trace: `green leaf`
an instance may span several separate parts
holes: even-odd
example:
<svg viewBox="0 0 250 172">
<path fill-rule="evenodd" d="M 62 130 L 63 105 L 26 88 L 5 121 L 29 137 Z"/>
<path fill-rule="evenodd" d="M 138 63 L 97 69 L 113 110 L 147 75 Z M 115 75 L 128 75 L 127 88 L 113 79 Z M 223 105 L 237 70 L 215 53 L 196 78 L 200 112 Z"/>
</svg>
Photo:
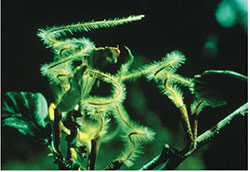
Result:
<svg viewBox="0 0 250 172">
<path fill-rule="evenodd" d="M 8 117 L 10 118 L 6 118 L 3 122 L 3 126 L 4 125 L 14 128 L 18 129 L 18 131 L 25 135 L 29 135 L 34 136 L 34 134 L 30 128 L 31 126 L 28 125 L 30 124 L 20 119 L 13 117 Z"/>
<path fill-rule="evenodd" d="M 216 107 L 228 104 L 230 106 L 235 104 L 243 98 L 246 96 L 247 77 L 239 73 L 227 70 L 207 70 L 202 73 L 202 74 L 194 76 L 194 92 L 195 94 L 198 99 L 205 100 L 210 106 L 215 107 Z M 233 97 L 234 94 L 238 96 Z"/>
<path fill-rule="evenodd" d="M 211 77 L 206 75 L 200 74 L 202 75 L 196 75 L 194 79 L 194 92 L 197 98 L 201 100 L 205 100 L 211 107 L 217 107 L 222 106 L 227 104 L 222 94 L 221 96 L 220 90 L 224 88 L 217 89 L 219 88 L 217 84 L 218 84 L 218 80 L 216 76 Z"/>
<path fill-rule="evenodd" d="M 3 126 L 7 126 L 15 128 L 20 132 L 25 135 L 33 136 L 37 138 L 46 136 L 45 130 L 47 124 L 46 119 L 48 115 L 48 107 L 47 102 L 43 95 L 41 93 L 21 92 L 8 92 L 3 96 L 2 103 L 2 113 L 1 117 L 2 119 L 2 124 Z"/>
</svg>

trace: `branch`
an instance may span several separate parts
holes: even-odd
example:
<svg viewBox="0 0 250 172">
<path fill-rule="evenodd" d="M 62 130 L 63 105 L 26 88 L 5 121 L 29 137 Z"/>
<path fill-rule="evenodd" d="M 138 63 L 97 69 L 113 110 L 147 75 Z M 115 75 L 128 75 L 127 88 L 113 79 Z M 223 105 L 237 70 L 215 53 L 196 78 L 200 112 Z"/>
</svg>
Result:
<svg viewBox="0 0 250 172">
<path fill-rule="evenodd" d="M 78 125 L 75 120 L 74 115 L 74 113 L 78 113 L 75 111 L 71 111 L 68 115 L 67 124 L 68 122 L 67 127 L 68 127 L 70 131 L 70 135 L 67 135 L 66 139 L 67 143 L 67 157 L 66 159 L 68 163 L 72 165 L 73 164 L 72 159 L 72 157 L 71 148 L 74 147 L 74 139 L 76 138 L 77 134 Z"/>
<path fill-rule="evenodd" d="M 221 132 L 221 130 L 225 128 L 226 126 L 230 125 L 231 121 L 233 121 L 236 117 L 241 115 L 244 116 L 248 111 L 248 103 L 246 103 L 232 113 L 218 123 L 213 127 L 202 134 L 197 138 L 196 143 L 197 141 L 197 146 L 200 147 L 204 145 L 210 141 Z"/>
<path fill-rule="evenodd" d="M 91 150 L 88 161 L 88 170 L 94 170 L 95 166 L 97 151 L 98 144 L 97 140 L 93 139 L 92 141 L 91 139 Z"/>
<path fill-rule="evenodd" d="M 60 122 L 62 117 L 60 112 L 57 111 L 59 110 L 55 109 L 55 114 L 53 126 L 53 142 L 54 140 L 53 144 L 54 142 L 53 146 L 54 146 L 56 151 L 60 154 L 61 154 L 60 151 L 59 144 L 60 146 L 60 137 L 61 133 L 60 128 Z"/>
<path fill-rule="evenodd" d="M 118 170 L 123 164 L 123 162 L 118 160 L 116 160 L 112 162 L 104 169 L 107 170 Z"/>
<path fill-rule="evenodd" d="M 141 170 L 145 170 L 149 169 L 145 167 L 150 167 L 150 164 L 154 164 L 153 166 L 154 168 L 165 162 L 165 164 L 161 166 L 159 170 L 174 169 L 184 160 L 194 152 L 201 147 L 209 142 L 222 132 L 225 127 L 230 125 L 233 120 L 238 116 L 245 116 L 246 113 L 247 115 L 248 107 L 248 103 L 246 103 L 225 118 L 218 123 L 213 127 L 202 134 L 196 139 L 197 149 L 189 151 L 186 151 L 189 149 L 185 148 L 180 151 L 171 152 L 170 150 L 162 155 L 162 153 L 154 158 L 154 159 L 140 169 Z M 164 160 L 166 161 L 162 162 L 160 157 L 164 155 L 168 157 L 163 158 L 166 159 Z"/>
<path fill-rule="evenodd" d="M 203 75 L 208 74 L 212 74 L 214 73 L 219 74 L 223 74 L 228 75 L 241 80 L 247 82 L 248 78 L 248 77 L 239 73 L 233 71 L 227 70 L 205 70 L 207 71 L 203 72 Z"/>
<path fill-rule="evenodd" d="M 152 160 L 141 168 L 140 170 L 151 170 L 158 166 L 160 164 L 166 162 L 167 158 L 168 158 L 168 154 L 170 153 L 169 149 L 169 145 L 167 144 L 165 144 L 160 155 L 157 156 Z"/>
</svg>

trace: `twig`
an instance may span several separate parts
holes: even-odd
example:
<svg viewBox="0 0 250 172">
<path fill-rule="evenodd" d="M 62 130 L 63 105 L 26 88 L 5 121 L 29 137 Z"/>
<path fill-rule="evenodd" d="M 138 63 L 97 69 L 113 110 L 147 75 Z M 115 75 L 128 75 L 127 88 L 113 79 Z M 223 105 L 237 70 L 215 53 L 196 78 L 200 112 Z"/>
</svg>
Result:
<svg viewBox="0 0 250 172">
<path fill-rule="evenodd" d="M 104 125 L 104 117 L 102 116 L 101 115 L 100 120 L 101 122 L 99 130 L 96 134 L 94 138 L 94 139 L 91 140 L 91 151 L 89 155 L 87 169 L 90 170 L 94 170 L 95 168 L 95 164 L 98 151 L 99 144 L 99 140 L 101 136 L 100 132 L 101 133 L 103 131 L 105 123 Z"/>
<path fill-rule="evenodd" d="M 167 155 L 168 155 L 170 151 L 169 150 L 169 145 L 167 144 L 166 143 L 163 147 L 161 154 L 157 156 L 152 160 L 141 168 L 140 170 L 151 170 L 158 166 L 159 165 L 165 162 L 168 157 Z"/>
<path fill-rule="evenodd" d="M 242 115 L 243 117 L 247 113 L 248 107 L 248 103 L 246 103 L 225 118 L 218 123 L 213 127 L 202 134 L 196 139 L 197 149 L 190 151 L 187 152 L 188 149 L 186 148 L 181 151 L 173 153 L 174 156 L 169 156 L 167 157 L 165 162 L 166 162 L 161 168 L 160 166 L 160 170 L 167 170 L 174 169 L 184 160 L 194 152 L 198 149 L 204 145 L 209 142 L 222 132 L 225 127 L 230 125 L 230 124 L 236 117 Z M 153 161 L 159 156 L 161 156 L 161 154 L 160 154 L 151 161 Z M 148 164 L 152 163 L 154 162 L 150 162 Z"/>
<path fill-rule="evenodd" d="M 59 146 L 60 144 L 60 137 L 61 133 L 60 126 L 60 122 L 62 117 L 60 112 L 59 111 L 55 109 L 55 114 L 53 126 L 53 145 L 58 154 L 61 154 Z"/>
<path fill-rule="evenodd" d="M 118 170 L 123 164 L 123 162 L 118 160 L 116 160 L 112 162 L 104 169 L 107 170 Z"/>
<path fill-rule="evenodd" d="M 75 123 L 74 115 L 75 111 L 71 111 L 69 114 L 68 119 L 68 124 L 69 122 L 68 126 L 70 130 L 70 136 L 69 134 L 66 138 L 67 142 L 67 160 L 71 165 L 72 163 L 71 156 L 72 158 L 71 150 L 73 142 L 77 134 L 77 129 L 78 127 L 76 121 Z"/>
<path fill-rule="evenodd" d="M 88 161 L 88 168 L 86 169 L 90 170 L 94 170 L 95 166 L 96 159 L 97 153 L 98 144 L 97 140 L 93 139 L 92 141 L 91 139 L 91 150 Z"/>
<path fill-rule="evenodd" d="M 197 116 L 196 115 L 194 120 L 193 127 L 193 135 L 194 139 L 193 137 L 194 141 L 193 149 L 196 149 L 197 145 L 196 138 L 197 140 L 198 128 L 198 124 L 199 124 Z"/>
<path fill-rule="evenodd" d="M 72 168 L 71 164 L 68 164 L 60 153 L 59 155 L 57 151 L 56 153 L 56 150 L 52 148 L 52 151 L 54 159 L 54 164 L 55 162 L 58 166 L 60 170 L 71 170 Z"/>
<path fill-rule="evenodd" d="M 247 113 L 248 105 L 248 103 L 246 103 L 222 120 L 213 127 L 202 134 L 196 139 L 197 148 L 196 150 L 192 150 L 189 152 L 185 153 L 185 151 L 181 151 L 181 153 L 179 153 L 183 156 L 180 156 L 181 158 L 175 161 L 171 162 L 171 160 L 169 160 L 169 163 L 163 168 L 166 169 L 174 169 L 184 160 L 199 148 L 207 143 L 217 136 L 220 132 L 221 133 L 226 126 L 230 125 L 231 121 L 235 119 L 237 116 L 244 115 Z"/>
<path fill-rule="evenodd" d="M 182 93 L 169 84 L 169 80 L 171 77 L 171 75 L 169 74 L 167 74 L 163 84 L 165 88 L 168 92 L 169 95 L 168 96 L 174 103 L 179 109 L 181 113 L 181 119 L 182 123 L 185 133 L 187 136 L 188 140 L 188 144 L 191 146 L 195 145 L 194 144 L 194 139 L 192 129 L 191 127 L 189 118 L 187 110 L 185 105 L 183 101 Z"/>
<path fill-rule="evenodd" d="M 62 117 L 61 113 L 56 109 L 55 108 L 54 114 L 55 112 L 53 127 L 53 139 L 52 146 L 51 150 L 54 156 L 55 161 L 53 162 L 56 163 L 58 165 L 59 169 L 66 170 L 72 169 L 71 168 L 71 164 L 68 164 L 63 157 L 61 152 L 60 149 L 60 143 L 61 131 L 60 124 Z"/>
<path fill-rule="evenodd" d="M 128 134 L 128 136 L 129 140 L 132 145 L 132 147 L 126 155 L 126 158 L 125 159 L 121 158 L 120 158 L 110 163 L 105 169 L 106 170 L 118 170 L 124 163 L 125 162 L 134 154 L 137 146 L 136 145 L 136 144 L 131 137 L 133 135 L 137 135 L 138 133 L 139 132 L 134 131 Z"/>
<path fill-rule="evenodd" d="M 188 139 L 188 144 L 191 146 L 193 146 L 194 142 L 195 142 L 193 134 L 191 127 L 190 122 L 188 115 L 187 110 L 185 105 L 184 105 L 179 108 L 181 112 L 181 119 L 183 127 Z"/>
<path fill-rule="evenodd" d="M 227 70 L 206 70 L 202 75 L 214 73 L 219 74 L 223 74 L 231 76 L 242 80 L 242 81 L 246 81 L 247 83 L 248 77 L 239 73 L 233 71 Z"/>
<path fill-rule="evenodd" d="M 197 146 L 200 147 L 207 143 L 221 132 L 221 130 L 225 128 L 226 126 L 230 125 L 231 121 L 232 121 L 236 118 L 235 117 L 242 115 L 244 117 L 248 110 L 248 103 L 246 103 L 232 113 L 218 123 L 213 127 L 202 134 L 197 138 L 196 143 L 197 141 Z"/>
</svg>

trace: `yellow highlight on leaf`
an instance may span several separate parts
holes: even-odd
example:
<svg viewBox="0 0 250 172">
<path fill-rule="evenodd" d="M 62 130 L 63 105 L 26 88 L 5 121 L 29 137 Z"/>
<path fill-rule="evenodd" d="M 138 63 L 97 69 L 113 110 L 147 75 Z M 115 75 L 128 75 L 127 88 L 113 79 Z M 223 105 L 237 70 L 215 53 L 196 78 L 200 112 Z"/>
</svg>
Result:
<svg viewBox="0 0 250 172">
<path fill-rule="evenodd" d="M 49 119 L 52 121 L 54 121 L 54 110 L 56 109 L 56 105 L 53 103 L 51 103 L 49 107 Z"/>
<path fill-rule="evenodd" d="M 72 134 L 71 133 L 71 131 L 67 128 L 65 127 L 62 121 L 60 121 L 60 127 L 62 131 L 68 135 Z"/>
<path fill-rule="evenodd" d="M 72 161 L 75 161 L 77 158 L 77 153 L 74 148 L 70 148 Z"/>
</svg>

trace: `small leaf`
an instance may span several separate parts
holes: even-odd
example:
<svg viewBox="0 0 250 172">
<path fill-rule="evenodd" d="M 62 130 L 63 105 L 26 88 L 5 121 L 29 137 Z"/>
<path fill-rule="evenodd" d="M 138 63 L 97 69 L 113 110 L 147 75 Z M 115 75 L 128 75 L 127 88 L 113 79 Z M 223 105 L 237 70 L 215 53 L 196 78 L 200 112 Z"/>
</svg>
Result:
<svg viewBox="0 0 250 172">
<path fill-rule="evenodd" d="M 211 78 L 210 76 L 204 75 L 196 75 L 194 78 L 194 92 L 197 98 L 203 100 L 204 100 L 212 107 L 217 107 L 222 106 L 227 104 L 227 103 L 224 96 L 221 94 L 221 90 L 223 90 L 222 85 L 218 85 L 218 78 L 216 78 L 216 76 Z"/>
<path fill-rule="evenodd" d="M 14 117 L 15 118 L 11 117 L 8 117 L 10 118 L 6 118 L 3 122 L 3 126 L 4 125 L 18 129 L 18 131 L 25 135 L 29 135 L 34 136 L 34 133 L 28 128 L 30 128 L 29 124 L 22 120 L 18 119 Z"/>
<path fill-rule="evenodd" d="M 25 135 L 33 136 L 38 137 L 43 137 L 45 134 L 45 128 L 47 124 L 46 119 L 48 115 L 48 107 L 47 102 L 43 95 L 41 93 L 21 92 L 8 92 L 3 96 L 2 107 L 2 124 L 3 126 L 7 126 L 15 128 L 20 132 Z"/>
<path fill-rule="evenodd" d="M 226 104 L 230 106 L 236 104 L 241 101 L 245 101 L 247 84 L 247 77 L 243 75 L 236 72 L 225 70 L 206 70 L 202 74 L 194 76 L 194 92 L 197 98 L 200 99 L 205 100 L 210 106 L 215 107 L 221 106 Z"/>
<path fill-rule="evenodd" d="M 48 107 L 47 102 L 43 95 L 40 93 L 36 93 L 35 102 L 35 110 L 34 112 L 37 123 L 41 125 L 43 127 L 47 126 L 46 125 L 46 124 L 45 120 L 48 115 Z"/>
</svg>

